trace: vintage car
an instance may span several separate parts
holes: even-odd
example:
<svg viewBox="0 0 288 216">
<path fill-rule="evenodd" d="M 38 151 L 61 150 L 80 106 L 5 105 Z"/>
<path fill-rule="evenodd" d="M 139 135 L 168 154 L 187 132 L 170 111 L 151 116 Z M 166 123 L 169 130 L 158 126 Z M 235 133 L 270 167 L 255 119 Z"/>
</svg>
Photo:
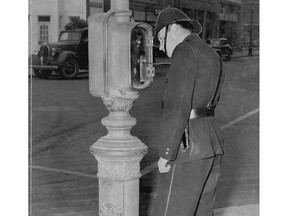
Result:
<svg viewBox="0 0 288 216">
<path fill-rule="evenodd" d="M 229 44 L 227 39 L 225 38 L 221 38 L 217 39 L 216 38 L 212 39 L 208 39 L 206 40 L 207 44 L 209 44 L 218 54 L 221 58 L 225 58 L 227 60 L 231 60 L 232 54 L 233 54 L 233 50 Z"/>
<path fill-rule="evenodd" d="M 35 75 L 40 78 L 45 79 L 49 78 L 53 71 L 58 74 L 59 74 L 65 79 L 73 79 L 79 74 L 79 70 L 88 70 L 88 28 L 84 28 L 82 29 L 77 29 L 64 31 L 60 32 L 59 39 L 57 43 L 46 43 L 42 44 L 39 51 L 35 54 L 30 57 L 30 66 L 33 70 Z"/>
</svg>

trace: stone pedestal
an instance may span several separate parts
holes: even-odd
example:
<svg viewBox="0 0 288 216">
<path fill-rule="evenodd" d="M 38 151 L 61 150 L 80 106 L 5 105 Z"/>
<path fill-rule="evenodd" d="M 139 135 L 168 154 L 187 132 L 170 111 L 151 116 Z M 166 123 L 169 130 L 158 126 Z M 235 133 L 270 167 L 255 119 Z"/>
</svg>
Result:
<svg viewBox="0 0 288 216">
<path fill-rule="evenodd" d="M 98 162 L 99 194 L 99 216 L 139 216 L 139 189 L 140 167 L 140 162 L 142 158 L 147 152 L 147 146 L 140 141 L 137 137 L 131 135 L 130 132 L 131 128 L 136 124 L 136 119 L 130 116 L 129 113 L 133 103 L 138 97 L 138 93 L 133 91 L 122 91 L 120 95 L 113 97 L 102 97 L 104 105 L 110 112 L 108 116 L 102 119 L 102 124 L 108 129 L 108 134 L 102 137 L 90 147 L 90 151 L 94 155 Z"/>
</svg>

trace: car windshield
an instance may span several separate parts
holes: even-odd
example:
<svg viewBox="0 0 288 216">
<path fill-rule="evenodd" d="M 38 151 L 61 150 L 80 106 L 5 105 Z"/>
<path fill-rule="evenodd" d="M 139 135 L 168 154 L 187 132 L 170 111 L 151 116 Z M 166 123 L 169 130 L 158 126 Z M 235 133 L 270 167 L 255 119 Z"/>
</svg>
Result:
<svg viewBox="0 0 288 216">
<path fill-rule="evenodd" d="M 221 43 L 221 45 L 227 45 L 228 44 L 227 40 L 222 40 Z"/>
<path fill-rule="evenodd" d="M 61 33 L 59 41 L 77 41 L 79 40 L 81 35 L 80 32 L 64 32 L 62 33 Z"/>
<path fill-rule="evenodd" d="M 214 46 L 220 46 L 220 41 L 218 40 L 211 40 L 211 45 Z"/>
</svg>

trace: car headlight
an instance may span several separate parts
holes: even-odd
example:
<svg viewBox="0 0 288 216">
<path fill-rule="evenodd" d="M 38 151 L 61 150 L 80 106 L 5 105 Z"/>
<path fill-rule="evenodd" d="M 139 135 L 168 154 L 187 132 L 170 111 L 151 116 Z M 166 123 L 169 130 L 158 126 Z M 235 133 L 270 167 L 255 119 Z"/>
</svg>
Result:
<svg viewBox="0 0 288 216">
<path fill-rule="evenodd" d="M 56 54 L 57 49 L 56 48 L 52 48 L 51 53 L 52 57 L 53 56 Z"/>
</svg>

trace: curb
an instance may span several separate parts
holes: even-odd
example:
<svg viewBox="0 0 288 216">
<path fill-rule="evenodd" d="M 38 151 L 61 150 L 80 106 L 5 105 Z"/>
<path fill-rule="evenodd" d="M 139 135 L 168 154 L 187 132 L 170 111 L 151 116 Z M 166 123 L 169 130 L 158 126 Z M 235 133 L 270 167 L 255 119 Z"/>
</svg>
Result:
<svg viewBox="0 0 288 216">
<path fill-rule="evenodd" d="M 259 53 L 256 53 L 251 56 L 247 55 L 249 54 L 238 55 L 234 55 L 234 57 L 232 54 L 232 59 L 240 58 L 249 57 L 259 57 Z"/>
</svg>

